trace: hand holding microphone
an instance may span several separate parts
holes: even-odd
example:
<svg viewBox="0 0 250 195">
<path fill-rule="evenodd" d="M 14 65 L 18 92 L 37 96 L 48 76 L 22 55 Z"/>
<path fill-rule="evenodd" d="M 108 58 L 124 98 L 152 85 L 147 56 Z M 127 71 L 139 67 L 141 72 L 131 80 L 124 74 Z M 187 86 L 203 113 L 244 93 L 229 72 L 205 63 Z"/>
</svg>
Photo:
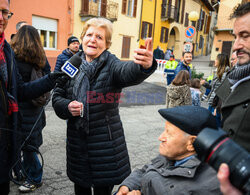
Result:
<svg viewBox="0 0 250 195">
<path fill-rule="evenodd" d="M 57 83 L 58 78 L 62 78 L 63 77 L 67 78 L 68 81 L 69 77 L 72 78 L 76 75 L 80 66 L 82 62 L 82 61 L 81 57 L 80 59 L 81 51 L 73 56 L 67 61 L 65 63 L 61 68 L 62 72 L 53 72 L 48 75 L 52 82 Z"/>
</svg>

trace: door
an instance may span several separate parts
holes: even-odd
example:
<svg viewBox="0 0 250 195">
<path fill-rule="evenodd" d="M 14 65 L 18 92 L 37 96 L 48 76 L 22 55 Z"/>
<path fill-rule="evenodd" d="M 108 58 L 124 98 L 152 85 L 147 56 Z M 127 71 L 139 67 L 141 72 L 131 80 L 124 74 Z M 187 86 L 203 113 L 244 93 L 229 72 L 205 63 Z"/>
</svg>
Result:
<svg viewBox="0 0 250 195">
<path fill-rule="evenodd" d="M 229 55 L 227 56 L 229 57 L 231 53 L 232 43 L 232 41 L 223 41 L 222 46 L 222 53 Z"/>
</svg>

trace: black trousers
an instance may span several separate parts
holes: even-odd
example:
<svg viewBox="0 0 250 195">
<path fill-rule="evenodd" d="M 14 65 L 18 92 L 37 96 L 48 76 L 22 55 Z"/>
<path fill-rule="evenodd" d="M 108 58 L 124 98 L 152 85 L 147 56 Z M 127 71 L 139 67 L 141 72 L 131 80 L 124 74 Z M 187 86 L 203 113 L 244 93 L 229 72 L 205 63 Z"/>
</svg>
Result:
<svg viewBox="0 0 250 195">
<path fill-rule="evenodd" d="M 10 191 L 10 182 L 6 182 L 4 183 L 0 183 L 0 195 L 8 195 Z"/>
<path fill-rule="evenodd" d="M 114 186 L 108 186 L 106 187 L 95 187 L 93 188 L 94 192 L 94 195 L 111 195 L 112 191 L 112 190 Z M 79 185 L 75 184 L 74 183 L 75 195 L 92 195 L 91 188 L 85 188 Z"/>
</svg>

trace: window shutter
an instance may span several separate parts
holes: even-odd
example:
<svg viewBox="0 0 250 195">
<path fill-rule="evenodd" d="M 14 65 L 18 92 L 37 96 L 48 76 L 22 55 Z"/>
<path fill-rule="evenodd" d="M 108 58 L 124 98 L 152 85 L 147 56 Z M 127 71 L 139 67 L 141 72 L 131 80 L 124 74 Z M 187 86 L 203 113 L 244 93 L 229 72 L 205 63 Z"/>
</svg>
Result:
<svg viewBox="0 0 250 195">
<path fill-rule="evenodd" d="M 201 27 L 201 31 L 202 31 L 204 23 L 205 17 L 205 11 L 202 11 L 202 16 Z"/>
<path fill-rule="evenodd" d="M 167 43 L 168 41 L 168 35 L 169 29 L 167 28 L 165 28 L 165 41 L 163 42 Z"/>
<path fill-rule="evenodd" d="M 185 25 L 183 26 L 188 27 L 189 22 L 188 17 L 189 15 L 190 14 L 186 13 L 185 20 Z"/>
<path fill-rule="evenodd" d="M 177 23 L 178 21 L 178 17 L 177 19 L 178 14 L 177 10 L 178 12 L 177 8 L 178 4 L 178 0 L 175 0 L 175 4 L 174 13 L 174 19 Z M 170 7 L 170 9 L 171 9 L 171 8 Z"/>
<path fill-rule="evenodd" d="M 134 0 L 134 4 L 133 13 L 133 17 L 136 17 L 137 7 L 137 0 Z"/>
<path fill-rule="evenodd" d="M 185 11 L 185 0 L 183 0 L 182 5 L 182 13 L 181 24 L 183 24 Z"/>
<path fill-rule="evenodd" d="M 152 25 L 153 24 L 149 23 L 149 30 L 148 37 L 152 37 Z"/>
<path fill-rule="evenodd" d="M 204 34 L 206 34 L 206 30 L 207 22 L 208 18 L 206 14 L 205 18 L 204 29 Z"/>
<path fill-rule="evenodd" d="M 84 15 L 88 14 L 89 8 L 89 0 L 82 0 L 82 4 L 81 7 L 82 5 L 81 10 L 81 14 L 85 14 Z"/>
<path fill-rule="evenodd" d="M 141 35 L 141 39 L 145 38 L 143 37 L 145 29 L 145 22 L 142 22 Z"/>
<path fill-rule="evenodd" d="M 124 58 L 129 58 L 130 54 L 130 46 L 131 38 L 129 37 L 123 37 L 122 52 L 122 53 L 121 57 Z"/>
<path fill-rule="evenodd" d="M 209 31 L 211 20 L 211 16 L 208 16 L 208 18 L 206 26 L 206 33 L 209 33 Z"/>
<path fill-rule="evenodd" d="M 126 14 L 126 12 L 127 0 L 122 0 L 122 14 Z"/>
<path fill-rule="evenodd" d="M 106 17 L 107 1 L 108 0 L 102 0 L 101 3 L 101 15 L 102 17 Z"/>
<path fill-rule="evenodd" d="M 161 27 L 161 31 L 160 42 L 163 42 L 164 31 L 164 27 Z"/>
</svg>

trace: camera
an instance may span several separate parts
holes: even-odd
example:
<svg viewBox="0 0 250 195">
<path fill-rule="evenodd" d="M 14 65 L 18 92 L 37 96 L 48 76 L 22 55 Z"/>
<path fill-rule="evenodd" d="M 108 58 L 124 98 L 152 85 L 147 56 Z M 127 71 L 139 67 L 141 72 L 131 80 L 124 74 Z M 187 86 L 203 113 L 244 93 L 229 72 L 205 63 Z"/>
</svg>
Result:
<svg viewBox="0 0 250 195">
<path fill-rule="evenodd" d="M 193 144 L 198 157 L 201 161 L 206 162 L 211 166 L 217 171 L 222 163 L 228 164 L 230 171 L 230 175 L 229 179 L 234 186 L 243 192 L 250 192 L 250 154 L 243 148 L 230 139 L 227 135 L 222 129 L 217 129 L 219 130 L 208 128 L 204 128 L 198 135 L 196 139 Z"/>
</svg>

